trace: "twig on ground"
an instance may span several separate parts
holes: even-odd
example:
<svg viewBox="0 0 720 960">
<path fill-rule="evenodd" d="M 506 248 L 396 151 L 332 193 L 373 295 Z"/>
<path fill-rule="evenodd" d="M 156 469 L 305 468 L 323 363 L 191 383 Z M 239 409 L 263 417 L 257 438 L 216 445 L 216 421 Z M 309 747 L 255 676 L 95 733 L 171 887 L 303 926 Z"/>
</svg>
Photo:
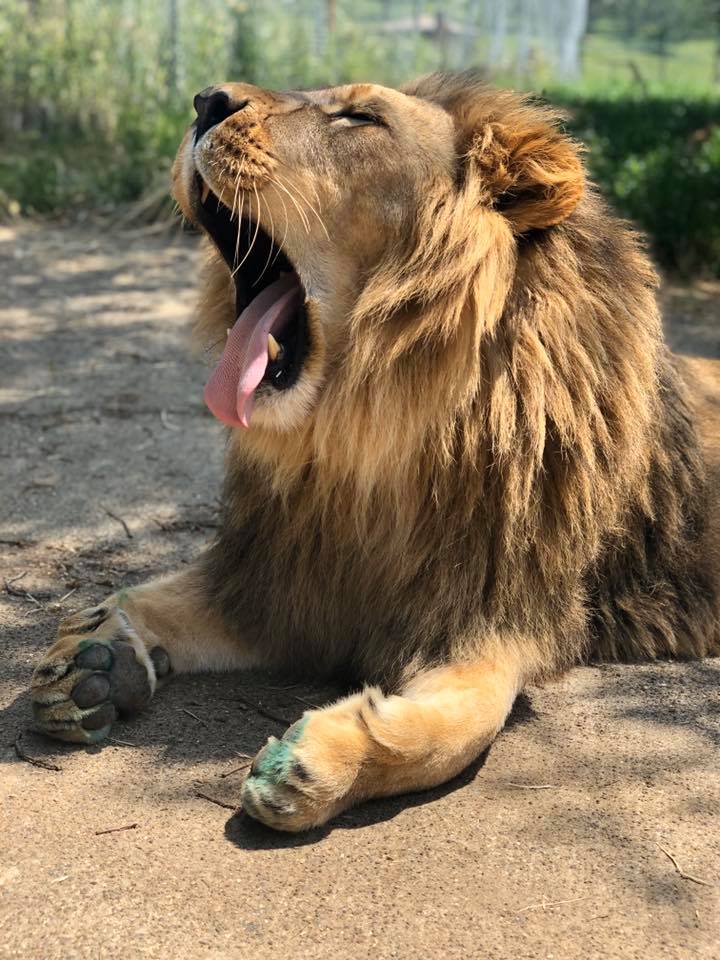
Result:
<svg viewBox="0 0 720 960">
<path fill-rule="evenodd" d="M 9 593 L 10 591 L 10 586 L 23 578 L 27 575 L 28 571 L 26 570 L 15 576 L 11 578 L 5 580 L 5 586 Z"/>
<path fill-rule="evenodd" d="M 659 848 L 670 860 L 681 878 L 704 886 L 713 887 L 712 883 L 708 881 L 687 873 L 680 867 L 678 862 L 674 856 L 665 848 L 660 843 L 656 843 Z"/>
<path fill-rule="evenodd" d="M 236 767 L 227 772 L 220 774 L 220 778 L 225 778 L 230 776 L 238 772 L 248 769 L 252 764 L 252 759 L 248 759 L 247 761 Z"/>
<path fill-rule="evenodd" d="M 181 429 L 178 425 L 172 423 L 169 419 L 167 411 L 163 408 L 160 413 L 160 417 L 162 425 L 167 429 L 173 431 L 177 431 Z"/>
<path fill-rule="evenodd" d="M 28 571 L 23 571 L 22 573 L 4 581 L 5 591 L 11 596 L 29 600 L 42 609 L 42 605 L 38 597 L 45 599 L 49 599 L 52 595 L 45 591 L 37 593 L 37 596 L 22 588 L 15 587 L 14 584 L 27 575 Z"/>
<path fill-rule="evenodd" d="M 107 736 L 107 740 L 112 743 L 131 747 L 135 747 L 137 745 L 130 742 Z"/>
<path fill-rule="evenodd" d="M 127 825 L 95 831 L 96 836 L 104 835 L 119 832 L 133 830 L 139 827 L 139 823 L 133 823 Z"/>
<path fill-rule="evenodd" d="M 107 515 L 121 524 L 128 539 L 133 539 L 133 535 L 124 519 L 110 510 L 106 507 L 102 507 Z"/>
<path fill-rule="evenodd" d="M 259 704 L 245 697 L 239 699 L 246 704 L 247 707 L 253 710 L 262 716 L 285 727 L 290 726 L 293 721 L 291 721 L 284 717 L 274 713 L 266 709 Z"/>
<path fill-rule="evenodd" d="M 313 709 L 318 709 L 319 705 L 312 702 L 298 695 L 293 695 L 293 698 L 299 702 Z"/>
<path fill-rule="evenodd" d="M 198 716 L 191 711 L 185 708 L 181 708 L 181 711 L 188 715 L 205 726 L 207 727 L 208 723 L 203 719 Z"/>
<path fill-rule="evenodd" d="M 74 593 L 77 591 L 78 587 L 74 587 L 66 593 L 56 601 L 58 604 L 62 603 L 70 597 Z"/>
<path fill-rule="evenodd" d="M 551 901 L 546 901 L 544 900 L 538 903 L 532 904 L 522 908 L 517 912 L 522 913 L 541 908 L 544 912 L 547 908 L 581 901 L 589 898 L 585 895 L 578 897 L 563 900 Z"/>
<path fill-rule="evenodd" d="M 30 756 L 24 750 L 22 746 L 22 732 L 16 736 L 14 744 L 15 753 L 19 759 L 29 763 L 34 766 L 44 769 L 56 772 L 61 772 L 62 768 L 54 763 Z"/>
<path fill-rule="evenodd" d="M 218 806 L 235 811 L 237 810 L 237 806 L 232 804 L 227 803 L 198 790 L 193 791 L 197 797 L 204 799 Z"/>
<path fill-rule="evenodd" d="M 545 784 L 534 785 L 532 784 L 525 784 L 510 782 L 504 782 L 504 785 L 516 789 L 536 790 L 557 789 L 557 785 Z"/>
</svg>

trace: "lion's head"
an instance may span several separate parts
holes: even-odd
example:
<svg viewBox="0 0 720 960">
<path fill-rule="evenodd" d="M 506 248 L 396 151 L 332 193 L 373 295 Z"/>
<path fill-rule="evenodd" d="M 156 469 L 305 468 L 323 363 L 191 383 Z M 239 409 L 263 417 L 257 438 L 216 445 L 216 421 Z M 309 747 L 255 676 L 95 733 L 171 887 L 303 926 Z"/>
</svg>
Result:
<svg viewBox="0 0 720 960">
<path fill-rule="evenodd" d="M 575 146 L 558 131 L 548 111 L 527 105 L 513 95 L 491 91 L 467 77 L 431 77 L 401 92 L 367 83 L 299 93 L 274 93 L 243 84 L 227 84 L 205 90 L 195 101 L 198 119 L 179 150 L 174 177 L 175 194 L 183 213 L 209 233 L 234 280 L 235 303 L 230 313 L 213 319 L 215 340 L 232 327 L 224 359 L 208 391 L 209 406 L 228 424 L 284 430 L 295 428 L 319 409 L 327 382 L 358 384 L 384 370 L 391 380 L 398 361 L 407 368 L 412 352 L 457 352 L 448 345 L 457 338 L 463 360 L 449 358 L 453 379 L 434 388 L 433 407 L 455 404 L 465 365 L 477 365 L 479 335 L 496 323 L 513 276 L 520 238 L 566 219 L 582 195 L 585 180 Z M 374 412 L 383 417 L 381 389 Z"/>
</svg>

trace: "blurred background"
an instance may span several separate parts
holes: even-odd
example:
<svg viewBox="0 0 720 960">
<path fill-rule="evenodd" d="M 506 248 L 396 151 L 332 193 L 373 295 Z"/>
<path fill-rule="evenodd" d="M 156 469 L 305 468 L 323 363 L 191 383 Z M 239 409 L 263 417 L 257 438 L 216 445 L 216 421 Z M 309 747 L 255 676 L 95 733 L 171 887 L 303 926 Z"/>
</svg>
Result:
<svg viewBox="0 0 720 960">
<path fill-rule="evenodd" d="M 403 0 L 156 0 L 0 0 L 0 217 L 118 215 L 129 223 L 166 217 L 168 166 L 191 115 L 192 94 L 214 82 L 235 78 L 282 88 L 362 79 L 397 84 L 421 72 L 477 67 L 494 83 L 532 92 L 565 108 L 569 130 L 588 144 L 591 171 L 617 210 L 648 230 L 656 257 L 664 268 L 681 273 L 720 275 L 720 0 L 451 0 L 442 4 Z"/>
</svg>

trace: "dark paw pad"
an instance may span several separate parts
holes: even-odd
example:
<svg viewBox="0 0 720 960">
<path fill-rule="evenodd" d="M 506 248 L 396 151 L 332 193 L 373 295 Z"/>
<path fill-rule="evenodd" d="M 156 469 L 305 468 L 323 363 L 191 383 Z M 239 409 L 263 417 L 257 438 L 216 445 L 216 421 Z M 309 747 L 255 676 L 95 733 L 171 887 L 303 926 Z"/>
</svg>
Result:
<svg viewBox="0 0 720 960">
<path fill-rule="evenodd" d="M 111 686 L 111 700 L 121 713 L 137 713 L 148 703 L 152 693 L 150 682 L 146 668 L 137 658 L 133 646 L 128 642 L 120 640 L 114 640 L 111 644 L 113 656 L 113 665 L 110 672 Z"/>
<path fill-rule="evenodd" d="M 100 643 L 90 643 L 86 641 L 81 641 L 81 648 L 75 657 L 75 661 L 78 666 L 83 669 L 98 670 L 109 670 L 112 664 L 112 654 L 107 645 Z"/>
<path fill-rule="evenodd" d="M 90 714 L 83 717 L 81 723 L 83 729 L 91 731 L 100 730 L 110 726 L 117 719 L 117 711 L 115 707 L 112 703 L 105 703 Z"/>
<path fill-rule="evenodd" d="M 80 709 L 87 709 L 97 705 L 108 699 L 111 687 L 110 679 L 107 674 L 95 673 L 77 683 L 73 688 L 71 694 L 72 698 Z"/>
</svg>

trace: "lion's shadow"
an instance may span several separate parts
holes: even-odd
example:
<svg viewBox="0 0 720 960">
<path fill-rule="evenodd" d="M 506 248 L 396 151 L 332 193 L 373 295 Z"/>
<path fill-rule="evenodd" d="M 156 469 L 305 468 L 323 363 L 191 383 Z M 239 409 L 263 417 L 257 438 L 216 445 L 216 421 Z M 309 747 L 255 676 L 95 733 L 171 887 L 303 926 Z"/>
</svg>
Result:
<svg viewBox="0 0 720 960">
<path fill-rule="evenodd" d="M 404 794 L 394 797 L 370 800 L 336 817 L 326 825 L 298 834 L 278 832 L 255 821 L 243 812 L 232 814 L 225 826 L 225 837 L 234 845 L 246 851 L 254 851 L 301 847 L 316 844 L 324 839 L 335 830 L 354 830 L 389 821 L 411 808 L 432 803 L 471 783 L 485 764 L 491 748 L 489 748 L 453 779 L 437 787 L 417 793 Z"/>
<path fill-rule="evenodd" d="M 492 745 L 454 778 L 432 789 L 390 797 L 371 800 L 345 812 L 325 825 L 300 834 L 280 833 L 260 824 L 241 812 L 229 817 L 225 827 L 225 836 L 234 845 L 247 851 L 300 847 L 318 843 L 335 830 L 352 830 L 366 827 L 391 820 L 408 809 L 432 803 L 472 783 L 486 763 L 492 749 Z M 506 729 L 533 721 L 536 717 L 530 698 L 522 692 L 517 698 L 506 725 Z"/>
</svg>

